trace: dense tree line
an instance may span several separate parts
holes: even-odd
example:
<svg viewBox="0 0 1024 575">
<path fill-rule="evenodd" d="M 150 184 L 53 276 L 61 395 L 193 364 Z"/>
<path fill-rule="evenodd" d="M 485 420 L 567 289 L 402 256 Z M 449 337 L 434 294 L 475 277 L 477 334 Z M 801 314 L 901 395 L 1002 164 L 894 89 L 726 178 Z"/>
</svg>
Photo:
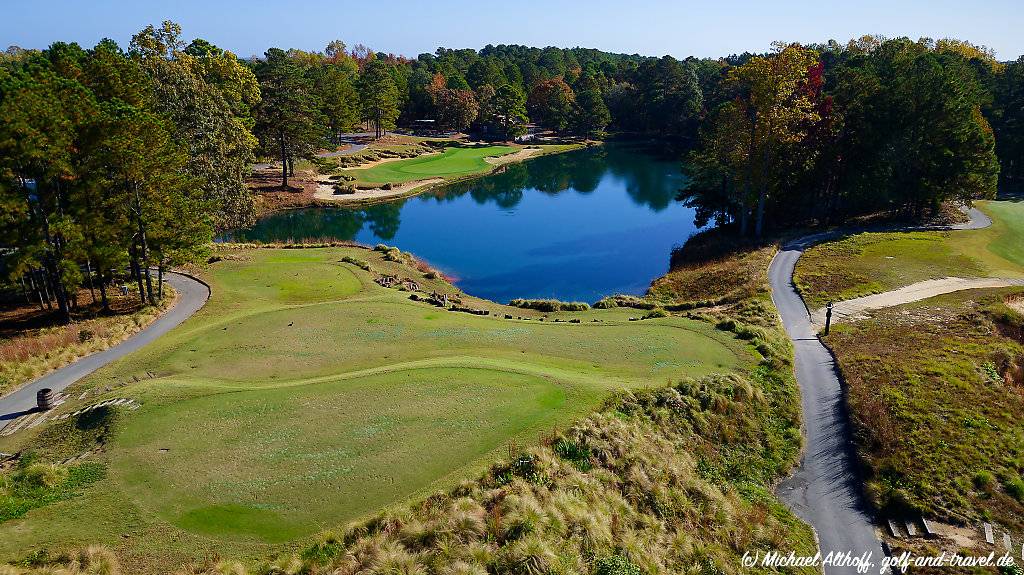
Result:
<svg viewBox="0 0 1024 575">
<path fill-rule="evenodd" d="M 250 132 L 252 107 L 260 100 L 254 76 L 233 55 L 201 40 L 184 47 L 178 26 L 168 23 L 160 28 L 149 27 L 135 36 L 126 52 L 108 39 L 87 50 L 75 44 L 56 43 L 44 51 L 9 51 L 0 62 L 0 232 L 3 270 L 44 306 L 56 307 L 67 322 L 78 305 L 77 289 L 86 284 L 107 309 L 107 287 L 115 276 L 128 269 L 143 303 L 155 303 L 162 295 L 159 282 L 152 279 L 150 271 L 195 258 L 209 243 L 213 229 L 248 223 L 254 218 L 253 198 L 244 181 L 252 162 L 256 141 Z"/>
<path fill-rule="evenodd" d="M 168 22 L 136 34 L 126 51 L 107 39 L 90 49 L 60 42 L 43 51 L 10 50 L 0 56 L 0 270 L 24 284 L 43 306 L 54 305 L 69 319 L 79 286 L 88 285 L 106 306 L 106 288 L 116 270 L 129 270 L 144 302 L 154 302 L 161 294 L 149 271 L 197 257 L 216 231 L 252 223 L 257 205 L 245 182 L 256 156 L 279 158 L 285 187 L 297 161 L 338 143 L 344 133 L 367 128 L 378 137 L 399 126 L 429 125 L 504 141 L 524 133 L 529 122 L 565 135 L 600 137 L 606 130 L 658 138 L 693 147 L 686 164 L 692 183 L 681 197 L 697 209 L 698 222 L 733 226 L 741 234 L 761 235 L 768 228 L 808 222 L 836 222 L 853 215 L 895 209 L 920 214 L 948 200 L 991 197 L 1001 176 L 1004 185 L 1019 186 L 1024 174 L 1024 59 L 999 63 L 987 50 L 962 41 L 864 38 L 845 45 L 778 45 L 772 52 L 702 60 L 615 54 L 588 49 L 532 48 L 512 44 L 460 50 L 442 49 L 410 59 L 333 41 L 321 53 L 271 48 L 261 57 L 244 60 L 200 38 L 185 45 L 178 25 Z"/>
<path fill-rule="evenodd" d="M 691 141 L 705 109 L 704 87 L 712 88 L 725 64 L 713 61 L 643 58 L 582 49 L 532 48 L 521 46 L 488 46 L 479 51 L 439 49 L 433 54 L 422 54 L 414 60 L 374 52 L 360 45 L 350 49 L 342 41 L 333 41 L 321 52 L 271 48 L 261 57 L 246 62 L 258 80 L 262 100 L 253 113 L 262 156 L 278 158 L 282 165 L 282 185 L 287 186 L 297 158 L 311 157 L 315 151 L 338 142 L 339 134 L 367 128 L 376 138 L 397 127 L 433 127 L 440 130 L 466 131 L 483 138 L 508 140 L 523 134 L 529 122 L 565 135 L 600 137 L 607 129 Z"/>
<path fill-rule="evenodd" d="M 515 45 L 488 46 L 480 50 L 453 50 L 440 48 L 433 54 L 423 54 L 408 64 L 407 98 L 399 120 L 410 123 L 419 119 L 436 119 L 442 127 L 474 129 L 503 138 L 521 134 L 527 121 L 560 133 L 589 137 L 600 136 L 606 129 L 684 139 L 691 138 L 705 105 L 700 79 L 715 83 L 724 64 L 715 61 L 691 59 L 680 61 L 668 56 L 659 59 L 603 52 L 590 49 L 533 48 Z M 477 108 L 476 118 L 471 112 L 463 114 L 459 123 L 447 121 L 445 99 L 436 98 L 439 86 L 460 93 L 463 109 Z M 495 93 L 502 96 L 497 102 L 493 101 Z"/>
<path fill-rule="evenodd" d="M 1006 66 L 996 61 L 990 52 L 966 42 L 867 38 L 841 46 L 835 43 L 822 46 L 779 45 L 769 54 L 748 57 L 728 70 L 719 90 L 726 95 L 701 126 L 700 144 L 690 155 L 688 165 L 692 181 L 682 198 L 697 209 L 699 223 L 732 224 L 739 234 L 761 235 L 766 228 L 812 222 L 838 222 L 851 216 L 882 211 L 902 211 L 918 216 L 950 200 L 966 201 L 995 195 L 1001 162 L 1006 180 L 1019 180 L 1021 99 L 1019 62 Z"/>
</svg>

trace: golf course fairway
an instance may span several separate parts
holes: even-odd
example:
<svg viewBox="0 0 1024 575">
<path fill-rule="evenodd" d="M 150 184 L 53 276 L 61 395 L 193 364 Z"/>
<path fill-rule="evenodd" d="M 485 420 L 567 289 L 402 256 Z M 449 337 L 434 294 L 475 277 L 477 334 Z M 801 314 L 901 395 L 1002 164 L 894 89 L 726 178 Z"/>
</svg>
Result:
<svg viewBox="0 0 1024 575">
<path fill-rule="evenodd" d="M 355 182 L 370 184 L 399 183 L 436 177 L 449 178 L 471 175 L 485 172 L 494 169 L 492 165 L 486 162 L 484 158 L 499 156 L 516 152 L 518 148 L 507 146 L 482 146 L 478 147 L 455 147 L 446 149 L 440 153 L 421 156 L 415 158 L 384 162 L 369 168 L 347 170 L 342 173 L 355 177 Z"/>
<path fill-rule="evenodd" d="M 62 545 L 103 543 L 159 563 L 192 557 L 205 549 L 249 557 L 289 544 L 470 479 L 504 454 L 510 443 L 533 444 L 540 435 L 590 412 L 614 391 L 664 385 L 681 377 L 748 369 L 756 361 L 747 344 L 705 323 L 675 316 L 629 321 L 644 312 L 625 308 L 544 314 L 462 296 L 462 307 L 490 311 L 489 316 L 450 311 L 410 298 L 410 291 L 378 286 L 375 275 L 388 274 L 416 280 L 420 296 L 436 290 L 456 297 L 458 290 L 434 275 L 385 259 L 385 253 L 354 247 L 306 249 L 219 249 L 220 259 L 201 272 L 212 288 L 212 299 L 195 316 L 147 348 L 110 365 L 73 386 L 69 398 L 91 389 L 89 402 L 108 397 L 132 397 L 142 407 L 113 413 L 103 452 L 95 457 L 107 466 L 107 475 L 75 496 L 31 511 L 23 517 L 0 523 L 0 556 L 8 558 L 59 539 Z M 0 445 L 5 450 L 40 441 L 37 428 Z"/>
</svg>

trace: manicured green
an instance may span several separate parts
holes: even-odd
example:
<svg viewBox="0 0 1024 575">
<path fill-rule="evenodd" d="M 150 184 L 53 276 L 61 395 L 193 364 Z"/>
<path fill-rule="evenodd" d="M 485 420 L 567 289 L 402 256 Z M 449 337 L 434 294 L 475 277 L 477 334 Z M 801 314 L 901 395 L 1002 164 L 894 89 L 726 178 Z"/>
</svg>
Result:
<svg viewBox="0 0 1024 575">
<path fill-rule="evenodd" d="M 423 367 L 391 371 L 360 377 L 342 377 L 314 384 L 277 386 L 234 393 L 218 393 L 166 403 L 152 401 L 122 432 L 115 467 L 132 498 L 156 509 L 162 518 L 187 530 L 216 537 L 253 537 L 274 542 L 308 534 L 318 525 L 371 513 L 388 503 L 412 493 L 502 445 L 512 436 L 556 424 L 563 412 L 573 410 L 571 403 L 588 403 L 594 399 L 589 389 L 552 385 L 541 376 L 481 367 Z M 199 482 L 183 484 L 182 470 L 189 470 Z M 206 438 L 217 438 L 217 448 L 212 451 Z M 179 433 L 185 421 L 190 433 Z"/>
<path fill-rule="evenodd" d="M 994 254 L 1019 266 L 1024 266 L 1024 201 L 1023 200 L 1007 201 L 989 202 L 984 205 L 984 209 L 993 219 L 994 238 L 987 247 Z"/>
<path fill-rule="evenodd" d="M 416 279 L 424 291 L 458 291 L 404 264 L 383 260 L 383 253 L 358 248 L 237 250 L 229 252 L 207 272 L 214 296 L 192 319 L 142 351 L 96 373 L 75 388 L 117 387 L 110 395 L 135 397 L 143 407 L 120 415 L 107 444 L 110 475 L 80 496 L 29 513 L 25 518 L 0 524 L 0 558 L 13 558 L 55 539 L 69 545 L 95 543 L 117 544 L 127 555 L 146 558 L 140 570 L 197 554 L 212 545 L 223 555 L 254 556 L 272 544 L 283 544 L 474 477 L 512 441 L 532 445 L 540 433 L 590 412 L 614 389 L 659 386 L 680 378 L 751 367 L 748 345 L 706 323 L 675 317 L 629 322 L 633 309 L 546 313 L 503 306 L 463 296 L 463 306 L 493 311 L 488 317 L 448 311 L 409 298 L 408 292 L 377 286 L 371 273 L 341 259 L 363 260 L 374 270 Z M 0 450 L 8 451 L 32 441 L 32 433 L 5 439 Z"/>
<path fill-rule="evenodd" d="M 417 180 L 436 178 L 450 178 L 471 175 L 486 172 L 494 167 L 483 158 L 499 156 L 515 152 L 518 148 L 507 146 L 484 146 L 480 147 L 451 147 L 438 154 L 426 155 L 414 158 L 385 162 L 369 168 L 349 170 L 342 172 L 356 178 L 355 184 L 371 184 L 400 183 Z"/>
</svg>

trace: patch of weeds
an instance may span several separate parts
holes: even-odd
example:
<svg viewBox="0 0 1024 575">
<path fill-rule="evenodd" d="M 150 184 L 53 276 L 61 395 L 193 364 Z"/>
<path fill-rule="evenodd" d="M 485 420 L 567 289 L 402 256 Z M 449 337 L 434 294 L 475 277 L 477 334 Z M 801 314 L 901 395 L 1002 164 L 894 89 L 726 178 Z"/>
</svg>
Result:
<svg viewBox="0 0 1024 575">
<path fill-rule="evenodd" d="M 1016 317 L 1007 311 L 1003 301 L 1020 293 L 1019 287 L 956 292 L 875 312 L 870 319 L 838 326 L 824 341 L 834 350 L 848 390 L 847 395 L 858 453 L 866 470 L 866 491 L 877 508 L 897 512 L 907 510 L 952 523 L 975 523 L 987 516 L 1009 529 L 1024 528 L 1024 482 L 1021 478 L 1024 448 L 1024 396 L 1020 392 L 1024 352 Z"/>
<path fill-rule="evenodd" d="M 661 308 L 655 308 L 647 313 L 640 318 L 643 319 L 651 319 L 668 317 L 670 315 L 665 309 Z"/>
<path fill-rule="evenodd" d="M 985 492 L 989 492 L 995 483 L 995 479 L 992 473 L 988 471 L 982 470 L 975 473 L 972 479 L 975 487 L 980 490 Z"/>
<path fill-rule="evenodd" d="M 617 554 L 600 558 L 595 563 L 593 575 L 641 575 L 642 572 L 639 566 L 633 563 L 627 557 Z"/>
<path fill-rule="evenodd" d="M 1004 482 L 1004 489 L 1008 494 L 1019 502 L 1024 502 L 1024 479 L 1018 476 L 1010 479 Z"/>
<path fill-rule="evenodd" d="M 579 471 L 584 472 L 588 471 L 592 468 L 591 457 L 591 451 L 589 447 L 567 439 L 563 437 L 557 440 L 552 446 L 555 453 L 562 458 L 572 463 Z"/>
<path fill-rule="evenodd" d="M 995 363 L 990 361 L 983 364 L 981 368 L 990 381 L 995 382 L 1001 382 L 1002 378 L 999 373 Z"/>
<path fill-rule="evenodd" d="M 106 468 L 103 464 L 91 462 L 68 466 L 56 465 L 38 462 L 34 456 L 22 457 L 15 469 L 0 476 L 0 522 L 21 517 L 31 510 L 74 497 L 89 485 L 105 477 Z"/>
</svg>

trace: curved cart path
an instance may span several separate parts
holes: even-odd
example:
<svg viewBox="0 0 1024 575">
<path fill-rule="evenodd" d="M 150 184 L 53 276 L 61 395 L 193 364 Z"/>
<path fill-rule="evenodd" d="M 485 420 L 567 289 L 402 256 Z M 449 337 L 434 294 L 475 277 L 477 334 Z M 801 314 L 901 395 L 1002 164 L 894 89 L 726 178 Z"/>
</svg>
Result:
<svg viewBox="0 0 1024 575">
<path fill-rule="evenodd" d="M 36 407 L 36 392 L 46 387 L 59 392 L 94 371 L 147 345 L 186 320 L 202 307 L 210 297 L 210 290 L 207 285 L 191 277 L 172 272 L 166 272 L 164 278 L 178 293 L 178 299 L 173 306 L 157 319 L 144 329 L 118 344 L 106 350 L 89 355 L 33 381 L 8 395 L 0 398 L 0 428 L 9 420 L 20 416 Z"/>
<path fill-rule="evenodd" d="M 780 314 L 784 327 L 794 346 L 795 358 L 795 373 L 801 392 L 806 443 L 801 462 L 793 475 L 781 483 L 778 489 L 779 496 L 796 514 L 815 529 L 823 557 L 832 552 L 847 552 L 857 557 L 870 553 L 876 574 L 883 559 L 883 550 L 874 528 L 873 513 L 864 499 L 840 377 L 833 355 L 819 340 L 806 305 L 797 291 L 792 278 L 798 259 L 809 246 L 844 235 L 850 231 L 836 231 L 807 236 L 784 245 L 768 267 L 773 300 Z M 899 229 L 981 229 L 991 224 L 991 220 L 977 208 L 965 209 L 969 222 L 949 226 L 926 228 L 919 227 Z M 856 573 L 856 568 L 826 568 L 826 573 Z"/>
</svg>

